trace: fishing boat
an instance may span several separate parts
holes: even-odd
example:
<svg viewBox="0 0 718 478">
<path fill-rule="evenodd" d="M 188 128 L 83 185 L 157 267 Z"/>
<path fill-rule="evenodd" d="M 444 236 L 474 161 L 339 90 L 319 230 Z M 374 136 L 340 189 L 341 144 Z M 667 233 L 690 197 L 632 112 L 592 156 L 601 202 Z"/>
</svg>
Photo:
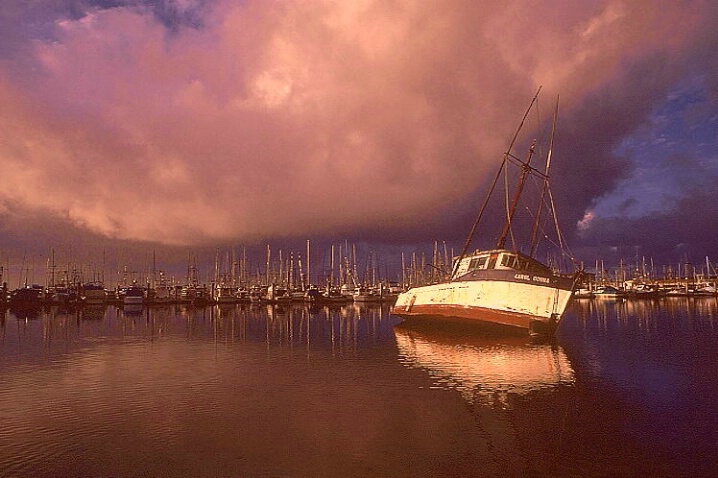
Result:
<svg viewBox="0 0 718 478">
<path fill-rule="evenodd" d="M 170 282 L 165 272 L 157 269 L 156 262 L 156 256 L 153 252 L 153 261 L 151 277 L 151 282 L 146 292 L 146 302 L 153 305 L 166 304 L 173 302 L 175 298 L 174 296 L 175 288 Z"/>
<path fill-rule="evenodd" d="M 459 256 L 454 259 L 452 270 L 442 282 L 412 287 L 399 295 L 393 309 L 395 314 L 404 317 L 417 316 L 468 319 L 524 329 L 531 334 L 553 334 L 578 283 L 579 273 L 562 273 L 555 267 L 551 267 L 536 259 L 538 239 L 545 235 L 540 222 L 545 208 L 553 220 L 559 244 L 563 242 L 556 218 L 548 180 L 557 114 L 554 114 L 553 128 L 544 170 L 540 171 L 531 163 L 537 144 L 531 144 L 526 160 L 522 160 L 514 156 L 511 151 L 525 120 L 538 98 L 539 90 L 532 101 L 504 156 L 491 188 Z M 506 213 L 504 227 L 494 248 L 469 252 L 470 245 L 500 178 L 506 173 L 507 182 L 509 165 L 519 166 L 520 172 L 511 200 L 506 187 Z M 527 252 L 522 251 L 514 235 L 513 222 L 528 176 L 538 177 L 541 191 L 531 216 L 534 222 Z M 510 236 L 511 246 L 506 244 Z"/>
</svg>

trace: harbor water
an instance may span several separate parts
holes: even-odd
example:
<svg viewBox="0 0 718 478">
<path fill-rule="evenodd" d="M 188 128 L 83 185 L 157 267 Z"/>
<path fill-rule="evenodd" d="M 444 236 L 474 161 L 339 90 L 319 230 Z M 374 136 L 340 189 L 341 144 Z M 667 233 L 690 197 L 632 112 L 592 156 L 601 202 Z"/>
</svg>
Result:
<svg viewBox="0 0 718 478">
<path fill-rule="evenodd" d="M 51 308 L 0 311 L 0 474 L 4 477 L 186 477 L 313 477 L 588 476 L 718 476 L 718 302 L 716 298 L 679 298 L 648 300 L 573 300 L 553 341 L 533 341 L 526 335 L 464 324 L 400 319 L 386 306 L 368 304 L 324 307 L 258 305 L 129 307 L 89 306 L 74 311 Z"/>
</svg>

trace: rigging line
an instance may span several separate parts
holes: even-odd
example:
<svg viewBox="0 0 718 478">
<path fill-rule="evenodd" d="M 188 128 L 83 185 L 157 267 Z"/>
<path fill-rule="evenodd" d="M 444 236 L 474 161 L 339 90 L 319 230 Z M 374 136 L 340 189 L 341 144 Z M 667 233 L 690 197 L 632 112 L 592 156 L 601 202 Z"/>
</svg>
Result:
<svg viewBox="0 0 718 478">
<path fill-rule="evenodd" d="M 459 264 L 466 254 L 476 230 L 482 218 L 486 208 L 495 188 L 497 183 L 506 164 L 506 160 L 504 159 L 494 179 L 490 189 L 481 208 L 478 216 L 473 225 L 469 235 L 466 240 L 461 253 L 455 263 L 452 271 L 451 280 L 458 269 Z"/>
<path fill-rule="evenodd" d="M 521 183 L 523 183 L 523 179 L 530 170 L 530 155 L 527 163 L 511 154 L 511 152 L 519 134 L 534 104 L 538 105 L 538 97 L 542 87 L 540 85 L 535 95 L 525 113 L 513 137 L 505 154 L 505 158 L 512 158 L 519 163 L 522 169 L 522 178 Z M 506 225 L 499 240 L 499 248 L 503 248 L 505 243 L 506 233 L 510 235 L 513 250 L 517 250 L 516 241 L 511 223 L 513 214 L 512 209 L 516 207 L 510 205 L 509 195 L 508 174 L 508 167 L 505 172 L 504 186 L 505 196 Z M 517 189 L 517 200 L 520 193 L 521 185 Z"/>
<path fill-rule="evenodd" d="M 510 143 L 506 153 L 508 155 L 510 155 L 513 148 L 515 142 L 525 122 L 525 121 L 533 106 L 537 101 L 540 92 L 543 86 L 539 86 L 539 87 L 531 102 L 522 119 Z"/>
<path fill-rule="evenodd" d="M 540 85 L 536 93 L 532 99 L 529 106 L 524 114 L 522 119 L 511 141 L 502 161 L 502 163 L 495 177 L 491 187 L 487 195 L 486 199 L 481 208 L 478 216 L 466 240 L 461 253 L 456 262 L 453 269 L 451 278 L 451 280 L 458 269 L 459 264 L 465 255 L 471 242 L 491 196 L 500 177 L 502 171 L 506 166 L 507 160 L 511 155 L 511 151 L 516 140 L 524 124 L 526 119 L 538 97 L 542 87 Z"/>
<path fill-rule="evenodd" d="M 535 167 L 525 163 L 524 161 L 512 155 L 509 155 L 509 162 L 512 164 L 524 169 L 528 170 L 528 173 L 534 176 L 537 176 L 542 179 L 546 179 L 548 177 L 545 172 L 540 171 Z M 537 143 L 537 147 L 541 145 Z"/>
<path fill-rule="evenodd" d="M 536 241 L 536 245 L 538 248 L 538 243 L 541 238 L 545 239 L 558 248 L 560 247 L 555 241 L 551 239 L 545 229 L 543 224 L 540 224 L 540 219 L 538 215 L 539 210 L 535 216 L 533 212 L 528 206 L 523 207 L 527 212 L 529 216 L 533 219 L 536 226 L 541 234 Z M 532 252 L 531 256 L 533 256 L 533 252 L 536 250 L 532 248 Z M 544 207 L 548 208 L 547 203 Z M 543 199 L 544 204 L 547 202 Z M 548 214 L 551 214 L 550 210 Z"/>
<path fill-rule="evenodd" d="M 542 152 L 544 141 L 542 125 L 540 110 L 540 104 L 537 99 L 536 108 L 536 122 L 538 131 L 537 135 L 540 139 L 537 146 L 538 150 L 538 156 L 543 158 L 543 150 Z"/>
<path fill-rule="evenodd" d="M 500 238 L 497 245 L 497 249 L 504 249 L 506 239 L 508 234 L 511 233 L 514 249 L 516 249 L 516 245 L 514 240 L 513 233 L 511 228 L 514 215 L 525 185 L 526 177 L 530 171 L 529 165 L 534 154 L 536 141 L 534 141 L 529 149 L 528 156 L 524 166 L 523 165 L 519 181 L 515 191 L 509 214 Z"/>
<path fill-rule="evenodd" d="M 511 236 L 512 244 L 513 249 L 516 249 L 515 242 L 513 234 L 513 230 L 511 227 L 510 199 L 509 182 L 508 180 L 509 172 L 508 168 L 506 168 L 504 176 L 504 196 L 505 202 L 506 224 L 509 229 L 508 230 Z"/>
<path fill-rule="evenodd" d="M 553 218 L 557 236 L 561 250 L 564 250 L 563 238 L 560 229 L 557 218 L 555 212 L 555 206 L 551 190 L 550 191 L 550 187 L 547 192 L 548 192 L 549 202 L 550 200 L 552 210 L 554 211 Z"/>
<path fill-rule="evenodd" d="M 543 225 L 539 224 L 539 230 L 541 234 L 536 241 L 537 246 L 540 239 L 544 239 L 549 243 L 560 251 L 562 257 L 570 259 L 575 267 L 578 262 L 569 247 L 563 235 L 560 230 L 556 230 L 556 240 L 553 240 L 546 231 Z M 550 216 L 556 221 L 557 219 L 555 212 L 547 203 L 544 207 L 546 207 Z M 526 205 L 525 209 L 532 218 L 536 219 L 529 207 Z M 547 191 L 547 196 L 551 196 L 550 187 Z M 546 199 L 544 199 L 544 203 L 546 203 Z"/>
<path fill-rule="evenodd" d="M 548 192 L 548 196 L 551 204 L 551 208 L 557 235 L 559 240 L 560 249 L 564 255 L 570 258 L 575 268 L 578 263 L 578 261 L 570 249 L 570 248 L 566 242 L 562 232 L 561 231 L 559 225 L 552 193 L 551 189 L 549 187 Z"/>
<path fill-rule="evenodd" d="M 536 243 L 539 223 L 542 212 L 545 196 L 549 187 L 549 173 L 552 154 L 557 123 L 558 115 L 559 97 L 557 96 L 556 106 L 555 108 L 552 127 L 547 156 L 543 186 L 539 203 L 537 214 L 531 241 L 530 254 L 532 256 L 536 247 Z"/>
</svg>

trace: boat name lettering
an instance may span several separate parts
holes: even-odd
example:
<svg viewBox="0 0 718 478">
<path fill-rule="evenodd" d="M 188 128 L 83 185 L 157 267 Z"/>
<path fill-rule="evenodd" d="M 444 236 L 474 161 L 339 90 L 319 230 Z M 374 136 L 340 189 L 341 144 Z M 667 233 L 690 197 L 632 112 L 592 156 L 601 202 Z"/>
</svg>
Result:
<svg viewBox="0 0 718 478">
<path fill-rule="evenodd" d="M 550 279 L 545 277 L 537 276 L 531 276 L 527 274 L 515 274 L 514 278 L 518 280 L 529 281 L 539 282 L 544 283 L 550 283 Z"/>
</svg>

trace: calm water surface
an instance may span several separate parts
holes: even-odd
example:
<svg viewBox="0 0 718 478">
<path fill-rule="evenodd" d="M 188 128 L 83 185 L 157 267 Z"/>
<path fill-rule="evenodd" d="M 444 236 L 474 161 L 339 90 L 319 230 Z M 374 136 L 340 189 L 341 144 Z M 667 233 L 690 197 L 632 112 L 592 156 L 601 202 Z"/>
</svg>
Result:
<svg viewBox="0 0 718 478">
<path fill-rule="evenodd" d="M 102 307 L 71 311 L 52 309 L 26 312 L 0 311 L 0 476 L 222 477 L 243 476 L 434 476 L 718 476 L 718 304 L 716 299 L 674 299 L 643 302 L 574 301 L 553 343 L 534 343 L 526 337 L 458 324 L 437 326 L 423 321 L 402 322 L 383 307 L 288 308 L 243 306 L 196 308 L 172 306 L 133 310 Z"/>
</svg>

